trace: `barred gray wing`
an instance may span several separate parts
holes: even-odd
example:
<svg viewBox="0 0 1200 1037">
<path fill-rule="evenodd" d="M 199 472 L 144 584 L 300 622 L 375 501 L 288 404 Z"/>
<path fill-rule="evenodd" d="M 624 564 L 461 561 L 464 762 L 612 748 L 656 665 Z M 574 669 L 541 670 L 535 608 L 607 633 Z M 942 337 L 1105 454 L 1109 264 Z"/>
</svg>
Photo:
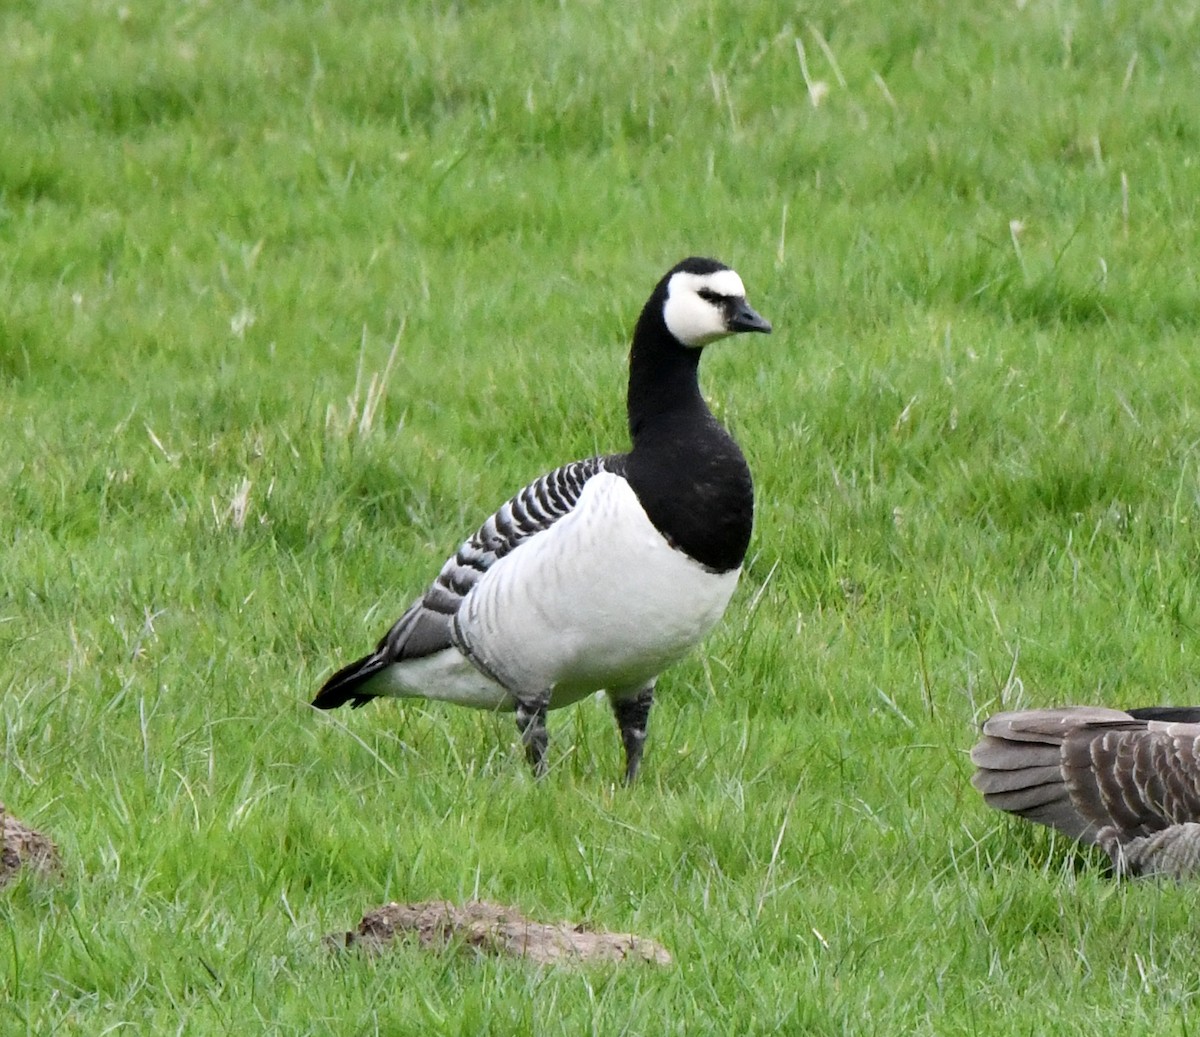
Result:
<svg viewBox="0 0 1200 1037">
<path fill-rule="evenodd" d="M 492 514 L 446 563 L 426 593 L 403 615 L 379 643 L 375 654 L 390 662 L 432 654 L 452 645 L 452 620 L 462 602 L 491 566 L 529 539 L 545 531 L 574 508 L 587 481 L 602 471 L 622 474 L 624 455 L 609 455 L 575 461 L 555 469 L 526 486 Z"/>
</svg>

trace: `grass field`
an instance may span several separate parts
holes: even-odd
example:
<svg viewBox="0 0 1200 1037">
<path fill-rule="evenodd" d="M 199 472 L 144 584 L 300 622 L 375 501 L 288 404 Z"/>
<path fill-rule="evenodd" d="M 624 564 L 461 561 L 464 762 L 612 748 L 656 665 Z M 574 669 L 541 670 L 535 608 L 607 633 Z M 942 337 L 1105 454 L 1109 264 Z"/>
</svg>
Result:
<svg viewBox="0 0 1200 1037">
<path fill-rule="evenodd" d="M 1195 889 L 1110 883 L 1097 860 L 987 811 L 969 786 L 967 752 L 983 714 L 1016 704 L 1200 702 L 1193 662 L 1200 616 L 1199 98 L 1198 3 L 669 3 L 195 3 L 10 0 L 0 11 L 0 713 L 0 801 L 59 842 L 66 864 L 58 884 L 23 879 L 0 896 L 0 1034 L 1006 1034 L 1187 1034 L 1199 984 Z M 743 583 L 719 632 L 663 679 L 640 785 L 623 790 L 616 730 L 603 702 L 551 715 L 552 774 L 535 786 L 507 718 L 410 703 L 319 715 L 306 704 L 328 671 L 368 647 L 492 507 L 556 462 L 624 447 L 624 359 L 633 318 L 662 271 L 693 252 L 734 264 L 776 334 L 711 349 L 701 370 L 707 396 L 742 442 L 758 481 L 758 522 Z M 476 897 L 659 939 L 675 965 L 562 971 L 405 949 L 383 958 L 331 957 L 319 939 L 387 900 Z"/>
</svg>

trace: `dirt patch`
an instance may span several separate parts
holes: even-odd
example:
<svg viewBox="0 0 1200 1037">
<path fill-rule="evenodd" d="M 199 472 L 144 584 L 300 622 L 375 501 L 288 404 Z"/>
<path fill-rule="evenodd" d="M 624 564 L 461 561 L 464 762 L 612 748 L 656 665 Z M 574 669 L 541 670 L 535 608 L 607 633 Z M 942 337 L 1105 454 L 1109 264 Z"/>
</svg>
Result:
<svg viewBox="0 0 1200 1037">
<path fill-rule="evenodd" d="M 23 824 L 7 812 L 4 804 L 0 802 L 0 888 L 11 881 L 23 866 L 44 874 L 57 872 L 60 867 L 59 855 L 54 845 L 47 837 Z"/>
<path fill-rule="evenodd" d="M 528 919 L 515 909 L 488 902 L 469 902 L 459 907 L 443 900 L 409 904 L 390 903 L 365 915 L 356 931 L 330 935 L 325 942 L 337 948 L 358 946 L 372 951 L 382 950 L 398 938 L 415 939 L 422 948 L 437 950 L 458 944 L 488 955 L 518 957 L 540 964 L 639 961 L 664 965 L 672 963 L 671 955 L 655 941 L 629 934 L 592 931 L 582 924 L 545 924 Z"/>
</svg>

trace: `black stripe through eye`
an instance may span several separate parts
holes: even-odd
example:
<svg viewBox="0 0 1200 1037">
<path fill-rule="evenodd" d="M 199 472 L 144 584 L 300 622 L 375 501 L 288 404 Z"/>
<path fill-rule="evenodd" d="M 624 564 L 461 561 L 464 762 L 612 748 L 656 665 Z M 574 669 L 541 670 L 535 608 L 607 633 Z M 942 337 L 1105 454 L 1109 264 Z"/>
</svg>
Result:
<svg viewBox="0 0 1200 1037">
<path fill-rule="evenodd" d="M 702 299 L 715 305 L 723 305 L 725 301 L 725 297 L 708 288 L 700 288 L 697 293 Z"/>
</svg>

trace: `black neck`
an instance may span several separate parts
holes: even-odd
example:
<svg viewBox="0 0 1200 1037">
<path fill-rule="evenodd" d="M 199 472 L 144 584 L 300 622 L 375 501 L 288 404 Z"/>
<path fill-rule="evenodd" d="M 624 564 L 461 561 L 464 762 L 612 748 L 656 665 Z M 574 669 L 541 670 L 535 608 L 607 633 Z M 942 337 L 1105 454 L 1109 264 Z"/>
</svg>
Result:
<svg viewBox="0 0 1200 1037">
<path fill-rule="evenodd" d="M 671 544 L 708 568 L 722 572 L 737 568 L 742 562 L 751 533 L 753 514 L 753 490 L 749 471 L 739 447 L 716 420 L 702 398 L 697 378 L 701 349 L 682 346 L 667 330 L 661 315 L 661 303 L 652 299 L 637 323 L 630 358 L 630 375 L 627 400 L 632 449 L 626 460 L 626 476 L 651 521 Z"/>
<path fill-rule="evenodd" d="M 711 413 L 702 398 L 698 382 L 698 365 L 702 349 L 683 347 L 664 328 L 643 327 L 650 323 L 644 314 L 636 330 L 631 351 L 627 403 L 630 432 L 635 449 L 646 424 L 676 418 L 682 413 L 711 417 Z"/>
</svg>

